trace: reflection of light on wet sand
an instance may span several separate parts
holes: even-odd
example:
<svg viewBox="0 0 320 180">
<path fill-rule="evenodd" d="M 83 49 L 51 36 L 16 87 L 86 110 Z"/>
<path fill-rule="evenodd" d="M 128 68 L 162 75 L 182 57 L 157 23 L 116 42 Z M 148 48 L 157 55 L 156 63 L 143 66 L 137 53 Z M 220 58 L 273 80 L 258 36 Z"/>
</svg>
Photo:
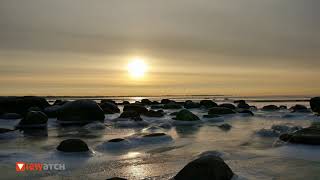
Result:
<svg viewBox="0 0 320 180">
<path fill-rule="evenodd" d="M 134 158 L 140 155 L 142 153 L 138 152 L 130 152 L 126 154 L 125 157 L 130 158 Z"/>
</svg>

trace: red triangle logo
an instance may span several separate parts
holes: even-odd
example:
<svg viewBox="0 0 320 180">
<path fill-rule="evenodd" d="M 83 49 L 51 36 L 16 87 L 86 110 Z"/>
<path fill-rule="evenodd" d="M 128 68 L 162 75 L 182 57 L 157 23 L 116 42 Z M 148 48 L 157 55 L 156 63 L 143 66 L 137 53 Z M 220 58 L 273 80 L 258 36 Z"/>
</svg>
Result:
<svg viewBox="0 0 320 180">
<path fill-rule="evenodd" d="M 16 170 L 17 172 L 24 171 L 25 171 L 25 163 L 23 162 L 16 162 Z"/>
</svg>

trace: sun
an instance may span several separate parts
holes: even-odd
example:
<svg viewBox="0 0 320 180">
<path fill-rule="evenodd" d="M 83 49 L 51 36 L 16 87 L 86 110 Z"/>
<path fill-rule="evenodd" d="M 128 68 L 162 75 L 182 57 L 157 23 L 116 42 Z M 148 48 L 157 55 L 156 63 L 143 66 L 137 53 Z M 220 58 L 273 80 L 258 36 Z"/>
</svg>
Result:
<svg viewBox="0 0 320 180">
<path fill-rule="evenodd" d="M 143 58 L 133 58 L 128 64 L 128 71 L 129 75 L 133 78 L 142 78 L 145 74 L 145 73 L 147 70 L 147 65 L 144 60 Z"/>
</svg>

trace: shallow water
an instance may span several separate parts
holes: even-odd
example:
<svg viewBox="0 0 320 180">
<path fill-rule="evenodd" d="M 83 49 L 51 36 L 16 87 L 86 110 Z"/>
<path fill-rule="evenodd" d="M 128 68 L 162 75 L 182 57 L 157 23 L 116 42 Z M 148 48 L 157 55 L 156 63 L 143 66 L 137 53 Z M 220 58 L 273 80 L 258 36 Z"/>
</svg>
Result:
<svg viewBox="0 0 320 180">
<path fill-rule="evenodd" d="M 256 111 L 254 117 L 248 117 L 240 115 L 228 116 L 219 119 L 224 122 L 208 121 L 203 118 L 201 123 L 190 126 L 173 126 L 169 128 L 159 128 L 160 124 L 171 121 L 171 116 L 167 115 L 162 118 L 143 118 L 150 125 L 146 127 L 136 127 L 118 128 L 111 125 L 110 119 L 117 118 L 119 114 L 106 116 L 105 124 L 107 125 L 105 129 L 97 128 L 93 125 L 89 127 L 61 127 L 57 124 L 55 119 L 49 119 L 48 129 L 35 136 L 34 131 L 28 132 L 14 132 L 7 136 L 0 138 L 0 173 L 4 179 L 26 178 L 35 179 L 55 179 L 59 178 L 74 179 L 104 179 L 116 176 L 131 179 L 170 179 L 189 162 L 203 152 L 208 151 L 217 151 L 238 177 L 234 179 L 320 179 L 320 147 L 316 146 L 281 144 L 275 143 L 278 137 L 261 137 L 255 133 L 262 128 L 269 129 L 272 125 L 279 124 L 307 127 L 311 122 L 320 120 L 320 118 L 310 113 L 291 113 L 286 110 L 278 112 L 270 112 Z M 16 173 L 15 168 L 16 161 L 29 162 L 56 163 L 63 163 L 67 166 L 65 171 L 31 172 Z M 63 140 L 70 138 L 81 138 L 89 145 L 91 152 L 87 154 L 68 154 L 57 152 L 56 147 Z M 125 145 L 114 148 L 106 147 L 106 141 L 115 138 L 125 138 L 130 140 L 130 145 Z M 150 132 L 164 132 L 172 138 L 156 138 L 151 141 L 147 141 L 138 135 Z M 301 104 L 309 105 L 306 102 L 293 102 L 289 101 L 273 102 L 249 102 L 250 105 L 261 107 L 266 104 L 286 105 Z M 1 127 L 10 128 L 20 121 L 0 120 Z M 233 126 L 230 131 L 224 131 L 216 126 L 222 123 L 227 123 Z M 200 117 L 207 111 L 200 109 L 190 110 Z M 166 110 L 168 115 L 174 110 Z M 218 103 L 225 102 L 222 97 Z"/>
</svg>

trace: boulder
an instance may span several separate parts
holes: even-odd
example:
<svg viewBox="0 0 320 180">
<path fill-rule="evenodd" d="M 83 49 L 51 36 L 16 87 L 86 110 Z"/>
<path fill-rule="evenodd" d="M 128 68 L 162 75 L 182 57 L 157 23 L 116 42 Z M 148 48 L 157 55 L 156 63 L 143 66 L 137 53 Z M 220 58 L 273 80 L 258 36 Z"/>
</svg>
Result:
<svg viewBox="0 0 320 180">
<path fill-rule="evenodd" d="M 163 108 L 166 109 L 181 109 L 182 107 L 182 106 L 174 102 L 170 102 L 170 103 L 165 104 Z"/>
<path fill-rule="evenodd" d="M 67 152 L 85 152 L 89 151 L 88 145 L 83 141 L 80 139 L 69 139 L 62 141 L 57 148 L 58 151 Z"/>
<path fill-rule="evenodd" d="M 277 111 L 281 109 L 277 106 L 275 105 L 268 105 L 266 106 L 265 106 L 261 109 L 264 111 Z"/>
<path fill-rule="evenodd" d="M 128 101 L 124 101 L 123 100 L 122 105 L 127 105 L 131 103 Z"/>
<path fill-rule="evenodd" d="M 153 105 L 149 108 L 154 109 L 163 109 L 164 106 L 162 105 Z"/>
<path fill-rule="evenodd" d="M 11 120 L 16 119 L 20 119 L 23 117 L 19 114 L 15 113 L 7 113 L 0 115 L 0 119 L 4 119 Z"/>
<path fill-rule="evenodd" d="M 307 107 L 303 105 L 298 104 L 294 106 L 289 109 L 293 112 L 307 113 L 310 112 Z"/>
<path fill-rule="evenodd" d="M 46 127 L 47 125 L 48 118 L 47 115 L 40 111 L 29 111 L 26 116 L 19 122 L 18 127 L 21 128 L 31 128 Z"/>
<path fill-rule="evenodd" d="M 123 118 L 132 120 L 137 121 L 142 121 L 142 118 L 141 118 L 139 113 L 136 111 L 124 111 L 120 116 L 119 118 Z"/>
<path fill-rule="evenodd" d="M 199 158 L 187 164 L 174 178 L 176 180 L 231 180 L 234 174 L 230 168 L 220 157 L 213 155 L 207 155 Z"/>
<path fill-rule="evenodd" d="M 282 110 L 286 110 L 287 108 L 288 107 L 284 105 L 280 105 L 279 108 Z"/>
<path fill-rule="evenodd" d="M 56 118 L 61 107 L 60 105 L 52 105 L 54 106 L 50 106 L 44 109 L 44 113 L 49 117 L 52 118 Z"/>
<path fill-rule="evenodd" d="M 305 128 L 289 133 L 285 133 L 281 135 L 280 136 L 279 138 L 280 140 L 292 143 L 300 144 L 319 145 L 320 145 L 320 123 L 314 123 L 309 127 Z"/>
<path fill-rule="evenodd" d="M 167 104 L 173 101 L 170 100 L 168 99 L 162 99 L 161 102 L 161 104 Z"/>
<path fill-rule="evenodd" d="M 200 120 L 198 116 L 197 116 L 191 112 L 187 110 L 184 109 L 184 110 L 179 111 L 174 119 L 174 120 L 183 121 L 196 121 Z"/>
<path fill-rule="evenodd" d="M 237 112 L 229 108 L 223 107 L 214 107 L 210 109 L 209 110 L 208 114 L 211 115 L 223 115 L 230 114 L 234 114 Z"/>
<path fill-rule="evenodd" d="M 211 100 L 201 100 L 200 103 L 200 105 L 206 108 L 208 108 L 217 107 L 218 105 L 214 102 Z"/>
<path fill-rule="evenodd" d="M 145 105 L 150 105 L 154 103 L 148 99 L 143 99 L 142 98 L 141 103 Z"/>
<path fill-rule="evenodd" d="M 125 105 L 123 111 L 134 111 L 140 114 L 143 114 L 148 112 L 148 109 L 141 105 L 135 104 L 128 104 L 130 105 Z"/>
<path fill-rule="evenodd" d="M 238 100 L 238 104 L 237 107 L 241 109 L 246 109 L 246 110 L 250 109 L 251 106 L 244 101 L 245 100 L 240 100 L 239 102 Z"/>
<path fill-rule="evenodd" d="M 1 108 L 4 112 L 13 113 L 17 113 L 23 115 L 25 115 L 28 111 L 29 108 L 34 107 L 38 107 L 42 109 L 43 109 L 49 106 L 49 103 L 44 98 L 40 97 L 29 96 L 26 96 L 22 97 L 0 97 L 0 110 Z"/>
<path fill-rule="evenodd" d="M 313 97 L 315 98 L 311 98 L 310 101 L 310 105 L 313 112 L 320 114 L 320 97 Z"/>
<path fill-rule="evenodd" d="M 57 119 L 62 123 L 66 123 L 85 124 L 96 121 L 100 121 L 103 122 L 105 117 L 104 112 L 101 108 L 95 101 L 89 100 L 78 100 L 70 102 L 69 102 L 65 104 L 59 109 Z"/>
<path fill-rule="evenodd" d="M 233 127 L 229 124 L 225 123 L 226 124 L 222 124 L 218 126 L 220 129 L 227 131 L 228 131 Z"/>
<path fill-rule="evenodd" d="M 196 108 L 200 108 L 201 107 L 200 103 L 196 103 L 192 101 L 188 100 L 184 103 L 184 108 L 189 109 Z"/>
<path fill-rule="evenodd" d="M 219 107 L 229 108 L 230 109 L 235 110 L 236 108 L 236 106 L 232 104 L 228 103 L 222 103 L 224 104 L 220 104 Z"/>
<path fill-rule="evenodd" d="M 56 105 L 60 106 L 68 102 L 67 100 L 55 100 L 56 101 L 52 104 L 54 105 Z"/>
<path fill-rule="evenodd" d="M 153 111 L 155 110 L 149 110 L 148 112 L 143 114 L 144 115 L 148 117 L 163 117 L 164 115 L 164 114 L 163 110 Z"/>
<path fill-rule="evenodd" d="M 100 102 L 100 104 L 109 103 L 116 105 L 118 104 L 113 100 L 109 99 L 102 99 Z"/>
<path fill-rule="evenodd" d="M 116 104 L 109 102 L 105 102 L 100 104 L 101 109 L 106 113 L 104 114 L 111 114 L 120 113 L 120 110 Z"/>
</svg>

